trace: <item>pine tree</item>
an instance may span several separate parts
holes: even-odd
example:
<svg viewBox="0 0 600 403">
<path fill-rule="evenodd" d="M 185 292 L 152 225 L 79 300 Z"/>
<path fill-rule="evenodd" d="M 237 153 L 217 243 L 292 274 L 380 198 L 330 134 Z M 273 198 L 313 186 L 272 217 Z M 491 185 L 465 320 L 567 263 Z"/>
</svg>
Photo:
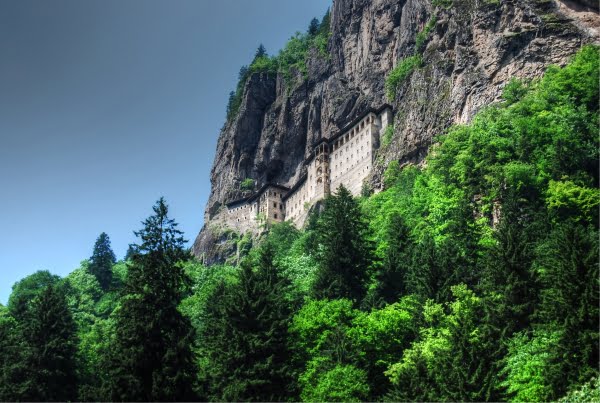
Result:
<svg viewBox="0 0 600 403">
<path fill-rule="evenodd" d="M 30 308 L 31 303 L 44 291 L 47 286 L 56 284 L 60 281 L 60 277 L 52 274 L 46 270 L 40 270 L 24 278 L 13 285 L 11 294 L 8 303 L 8 308 L 11 315 L 19 322 L 27 320 L 25 318 Z"/>
<path fill-rule="evenodd" d="M 242 87 L 248 77 L 249 69 L 247 68 L 249 67 L 244 65 L 244 66 L 241 67 L 238 73 L 238 88 L 241 83 Z"/>
<path fill-rule="evenodd" d="M 260 44 L 255 53 L 255 55 L 253 61 L 255 61 L 260 58 L 267 56 L 266 48 L 262 45 L 264 44 Z"/>
<path fill-rule="evenodd" d="M 313 18 L 310 23 L 308 29 L 308 33 L 310 36 L 314 36 L 318 33 L 319 27 L 320 26 L 319 21 L 317 18 Z"/>
<path fill-rule="evenodd" d="M 209 380 L 212 399 L 231 401 L 283 401 L 291 398 L 293 379 L 290 368 L 291 355 L 287 340 L 287 331 L 290 320 L 290 309 L 284 297 L 284 292 L 289 285 L 287 280 L 280 275 L 279 270 L 274 264 L 274 248 L 268 241 L 261 249 L 255 263 L 247 259 L 242 265 L 238 284 L 227 291 L 222 285 L 217 291 L 227 302 L 210 315 L 211 321 L 204 335 L 204 339 L 210 348 L 212 373 Z"/>
<path fill-rule="evenodd" d="M 593 376 L 598 376 L 599 360 L 599 347 L 598 343 L 600 323 L 599 298 L 599 233 L 597 229 L 580 225 L 573 222 L 567 222 L 556 225 L 537 250 L 537 256 L 534 264 L 541 281 L 540 303 L 537 315 L 538 326 L 551 331 L 558 331 L 560 335 L 559 348 L 556 352 L 556 371 L 549 375 L 556 397 L 563 395 L 569 385 L 587 381 Z"/>
<path fill-rule="evenodd" d="M 507 196 L 502 207 L 502 218 L 495 232 L 494 236 L 496 243 L 486 254 L 483 260 L 482 277 L 478 287 L 483 294 L 494 298 L 494 317 L 507 325 L 507 333 L 511 334 L 524 329 L 529 321 L 529 317 L 532 313 L 536 298 L 536 287 L 531 268 L 534 256 L 534 246 L 537 238 L 543 232 L 537 223 L 533 221 L 533 215 L 524 213 L 526 209 L 515 196 Z M 497 317 L 500 309 L 502 318 Z"/>
<path fill-rule="evenodd" d="M 148 401 L 168 401 L 192 400 L 195 375 L 195 368 L 192 351 L 194 332 L 189 319 L 183 316 L 177 308 L 189 281 L 179 263 L 190 258 L 184 247 L 185 241 L 175 222 L 168 217 L 168 208 L 162 197 L 153 208 L 154 214 L 143 222 L 145 228 L 135 233 L 142 242 L 134 247 L 139 252 L 133 256 L 133 263 L 129 270 L 120 309 L 116 317 L 115 345 L 110 356 L 109 380 L 105 386 L 107 397 L 111 400 Z"/>
<path fill-rule="evenodd" d="M 325 201 L 325 207 L 318 223 L 317 232 L 320 246 L 317 252 L 320 265 L 313 289 L 314 297 L 331 299 L 340 298 L 347 298 L 359 304 L 365 296 L 368 277 L 368 270 L 371 262 L 372 248 L 367 238 L 367 225 L 357 202 L 345 187 L 340 186 L 336 194 L 329 196 Z"/>
<path fill-rule="evenodd" d="M 395 214 L 391 216 L 389 226 L 387 232 L 387 248 L 382 267 L 377 273 L 375 295 L 376 298 L 386 303 L 390 303 L 397 302 L 401 296 L 407 292 L 406 283 L 406 279 L 411 261 L 411 256 L 413 244 L 410 238 L 410 231 L 399 214 Z"/>
<path fill-rule="evenodd" d="M 137 254 L 137 251 L 135 245 L 129 245 L 125 255 L 124 258 L 125 261 L 132 261 L 135 254 Z"/>
<path fill-rule="evenodd" d="M 64 292 L 61 287 L 50 285 L 33 301 L 26 321 L 19 323 L 28 346 L 24 358 L 27 368 L 26 374 L 20 386 L 22 390 L 22 399 L 30 401 L 67 401 L 76 399 L 77 385 L 75 367 L 76 337 L 76 326 L 68 307 Z"/>
<path fill-rule="evenodd" d="M 0 401 L 21 401 L 26 400 L 24 394 L 26 384 L 24 382 L 27 378 L 27 369 L 26 359 L 29 355 L 29 346 L 19 330 L 18 322 L 4 308 L 0 306 Z"/>
<path fill-rule="evenodd" d="M 229 95 L 227 106 L 226 113 L 227 118 L 231 117 L 232 114 L 234 110 L 234 107 L 236 95 L 234 91 L 231 91 Z"/>
<path fill-rule="evenodd" d="M 111 248 L 110 239 L 106 233 L 102 232 L 95 242 L 93 253 L 90 259 L 90 264 L 88 268 L 89 272 L 95 276 L 103 290 L 106 291 L 110 288 L 112 281 L 112 267 L 116 262 L 116 258 L 114 253 Z"/>
<path fill-rule="evenodd" d="M 320 34 L 324 34 L 329 32 L 330 30 L 330 9 L 328 8 L 319 25 L 318 33 Z"/>
</svg>

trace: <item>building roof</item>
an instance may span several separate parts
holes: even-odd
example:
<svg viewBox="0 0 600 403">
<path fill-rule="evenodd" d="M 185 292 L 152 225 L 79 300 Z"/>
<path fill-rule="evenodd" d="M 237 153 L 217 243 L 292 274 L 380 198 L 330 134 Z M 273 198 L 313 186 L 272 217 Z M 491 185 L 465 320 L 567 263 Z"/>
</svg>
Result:
<svg viewBox="0 0 600 403">
<path fill-rule="evenodd" d="M 385 103 L 377 108 L 370 107 L 359 115 L 335 134 L 328 138 L 321 138 L 313 143 L 312 150 L 308 157 L 302 162 L 305 164 L 310 163 L 315 156 L 315 147 L 323 143 L 331 143 L 344 134 L 368 115 L 371 113 L 380 114 L 387 109 L 394 109 L 391 105 Z M 307 179 L 307 175 L 305 173 L 291 188 L 275 183 L 265 183 L 257 192 L 250 196 L 232 201 L 225 205 L 229 208 L 246 203 L 252 203 L 261 196 L 266 189 L 274 187 L 286 191 L 286 193 L 282 198 L 283 201 L 287 200 Z"/>
<path fill-rule="evenodd" d="M 393 109 L 391 105 L 384 103 L 378 108 L 369 108 L 346 125 L 340 130 L 332 136 L 327 139 L 330 143 L 336 140 L 351 129 L 351 128 L 357 124 L 368 115 L 371 113 L 375 113 L 377 115 L 381 114 L 385 109 Z"/>
<path fill-rule="evenodd" d="M 268 188 L 277 188 L 282 190 L 286 192 L 289 191 L 289 188 L 285 186 L 279 184 L 273 183 L 267 183 L 261 187 L 254 195 L 248 198 L 247 202 L 250 203 L 254 201 L 260 197 Z"/>
<path fill-rule="evenodd" d="M 307 178 L 307 174 L 304 174 L 292 187 L 283 197 L 283 201 L 287 200 L 306 180 Z"/>
</svg>

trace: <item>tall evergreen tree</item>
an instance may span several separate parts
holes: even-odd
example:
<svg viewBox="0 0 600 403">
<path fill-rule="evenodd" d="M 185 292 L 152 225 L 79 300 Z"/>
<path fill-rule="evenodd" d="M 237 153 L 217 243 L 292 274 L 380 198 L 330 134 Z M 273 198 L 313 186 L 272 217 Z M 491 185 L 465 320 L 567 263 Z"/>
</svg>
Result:
<svg viewBox="0 0 600 403">
<path fill-rule="evenodd" d="M 236 95 L 234 91 L 231 91 L 229 94 L 226 112 L 227 119 L 228 118 L 232 115 L 234 108 L 235 101 Z"/>
<path fill-rule="evenodd" d="M 410 231 L 399 214 L 395 214 L 391 216 L 387 233 L 387 248 L 382 267 L 377 273 L 375 293 L 376 298 L 386 303 L 390 303 L 397 302 L 402 295 L 407 292 L 406 285 L 406 279 L 411 261 L 411 257 L 413 246 L 410 236 Z"/>
<path fill-rule="evenodd" d="M 60 281 L 60 277 L 52 274 L 46 270 L 40 270 L 24 278 L 13 285 L 11 294 L 9 298 L 8 305 L 9 312 L 16 320 L 21 322 L 26 320 L 26 316 L 30 308 L 30 304 L 44 291 L 47 286 L 56 284 Z"/>
<path fill-rule="evenodd" d="M 210 323 L 204 335 L 204 339 L 210 348 L 211 372 L 209 380 L 211 390 L 210 397 L 215 400 L 238 401 L 284 401 L 293 396 L 293 380 L 290 367 L 291 354 L 288 346 L 287 331 L 291 317 L 290 309 L 283 295 L 290 284 L 280 274 L 273 261 L 275 250 L 269 241 L 261 247 L 255 262 L 246 259 L 242 265 L 238 284 L 227 291 L 223 286 L 217 289 L 221 299 L 226 294 L 225 303 L 210 315 Z"/>
<path fill-rule="evenodd" d="M 328 8 L 319 25 L 318 33 L 321 34 L 328 33 L 330 30 L 330 21 L 331 17 L 330 16 L 330 9 Z"/>
<path fill-rule="evenodd" d="M 541 222 L 535 222 L 533 213 L 526 208 L 516 195 L 508 195 L 504 201 L 502 208 L 502 218 L 494 234 L 496 244 L 491 247 L 482 262 L 481 280 L 478 287 L 482 294 L 490 296 L 494 301 L 494 318 L 502 322 L 507 326 L 506 333 L 510 335 L 525 328 L 533 311 L 536 300 L 536 286 L 531 268 L 534 257 L 536 238 L 542 233 Z M 502 311 L 501 318 L 497 316 Z"/>
<path fill-rule="evenodd" d="M 253 61 L 254 61 L 260 58 L 267 56 L 267 52 L 266 49 L 263 44 L 260 44 L 255 53 L 255 55 Z"/>
<path fill-rule="evenodd" d="M 241 85 L 243 86 L 248 76 L 249 70 L 248 66 L 243 65 L 240 69 L 238 73 L 238 86 Z"/>
<path fill-rule="evenodd" d="M 93 253 L 90 259 L 90 263 L 88 268 L 89 272 L 95 276 L 102 289 L 106 291 L 110 288 L 112 280 L 112 267 L 116 262 L 116 258 L 114 253 L 111 248 L 110 239 L 106 233 L 102 232 L 95 242 Z"/>
<path fill-rule="evenodd" d="M 194 395 L 195 368 L 192 351 L 194 332 L 189 319 L 183 316 L 177 308 L 188 285 L 188 279 L 179 263 L 190 258 L 184 247 L 185 241 L 175 222 L 168 217 L 168 207 L 162 197 L 153 208 L 154 214 L 145 220 L 143 229 L 135 233 L 141 240 L 128 273 L 120 308 L 116 317 L 115 345 L 110 356 L 109 380 L 105 386 L 107 397 L 112 400 L 147 401 L 169 401 L 192 400 Z"/>
<path fill-rule="evenodd" d="M 318 33 L 319 27 L 320 26 L 319 21 L 317 18 L 313 18 L 310 22 L 308 29 L 308 34 L 312 36 L 316 35 Z"/>
<path fill-rule="evenodd" d="M 535 264 L 542 286 L 539 308 L 537 315 L 538 326 L 561 334 L 555 360 L 560 364 L 555 367 L 556 371 L 549 375 L 556 397 L 563 395 L 570 385 L 587 381 L 593 376 L 598 376 L 599 368 L 599 320 L 600 316 L 599 305 L 599 233 L 595 228 L 587 227 L 569 222 L 556 225 L 538 249 Z"/>
<path fill-rule="evenodd" d="M 19 330 L 18 323 L 9 313 L 8 310 L 0 305 L 0 401 L 25 401 L 23 380 L 27 379 L 27 365 L 25 361 L 28 354 L 29 346 Z"/>
<path fill-rule="evenodd" d="M 77 385 L 75 366 L 76 336 L 76 326 L 68 307 L 64 292 L 60 286 L 49 285 L 44 290 L 33 302 L 26 321 L 20 324 L 23 336 L 26 340 L 28 346 L 24 358 L 27 368 L 26 374 L 21 385 L 23 400 L 34 401 L 68 401 L 76 399 Z"/>
<path fill-rule="evenodd" d="M 317 252 L 320 265 L 313 289 L 316 298 L 347 298 L 359 304 L 365 296 L 369 269 L 372 258 L 372 247 L 367 238 L 367 232 L 368 228 L 358 203 L 344 186 L 340 186 L 336 193 L 325 200 L 325 206 L 317 227 L 317 232 L 320 245 Z"/>
</svg>

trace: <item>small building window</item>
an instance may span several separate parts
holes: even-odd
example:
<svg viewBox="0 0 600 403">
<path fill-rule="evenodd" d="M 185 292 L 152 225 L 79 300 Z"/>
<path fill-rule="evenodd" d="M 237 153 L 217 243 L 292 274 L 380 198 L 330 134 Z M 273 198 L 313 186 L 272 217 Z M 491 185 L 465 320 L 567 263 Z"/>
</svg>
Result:
<svg viewBox="0 0 600 403">
<path fill-rule="evenodd" d="M 275 219 L 279 218 L 278 217 L 277 213 L 275 213 L 274 216 Z"/>
</svg>

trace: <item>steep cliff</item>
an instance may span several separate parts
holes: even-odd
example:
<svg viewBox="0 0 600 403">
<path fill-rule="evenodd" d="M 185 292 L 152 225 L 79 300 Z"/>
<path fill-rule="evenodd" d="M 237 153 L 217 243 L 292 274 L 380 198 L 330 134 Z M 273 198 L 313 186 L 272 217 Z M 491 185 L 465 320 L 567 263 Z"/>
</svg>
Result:
<svg viewBox="0 0 600 403">
<path fill-rule="evenodd" d="M 211 192 L 205 211 L 205 223 L 192 248 L 193 253 L 208 263 L 219 262 L 236 252 L 235 238 L 218 220 L 224 204 L 244 196 L 240 184 L 246 178 L 254 179 L 258 186 L 270 182 L 290 186 L 307 171 L 304 162 L 316 141 L 334 134 L 366 109 L 390 102 L 394 106 L 395 130 L 390 142 L 379 150 L 371 180 L 373 188 L 381 187 L 381 176 L 389 161 L 398 160 L 404 163 L 420 163 L 435 137 L 452 124 L 467 122 L 482 107 L 499 99 L 502 89 L 511 78 L 534 78 L 540 76 L 549 64 L 564 65 L 572 54 L 584 44 L 598 41 L 599 20 L 597 5 L 589 1 L 573 2 L 549 0 L 334 0 L 331 9 L 331 33 L 326 56 L 314 49 L 307 55 L 305 75 L 297 70 L 295 80 L 285 80 L 282 74 L 259 73 L 251 75 L 245 83 L 240 108 L 235 116 L 226 122 L 220 134 L 211 175 Z M 414 55 L 420 56 L 420 65 L 398 86 L 393 100 L 386 99 L 385 83 L 387 74 L 403 60 Z"/>
</svg>

